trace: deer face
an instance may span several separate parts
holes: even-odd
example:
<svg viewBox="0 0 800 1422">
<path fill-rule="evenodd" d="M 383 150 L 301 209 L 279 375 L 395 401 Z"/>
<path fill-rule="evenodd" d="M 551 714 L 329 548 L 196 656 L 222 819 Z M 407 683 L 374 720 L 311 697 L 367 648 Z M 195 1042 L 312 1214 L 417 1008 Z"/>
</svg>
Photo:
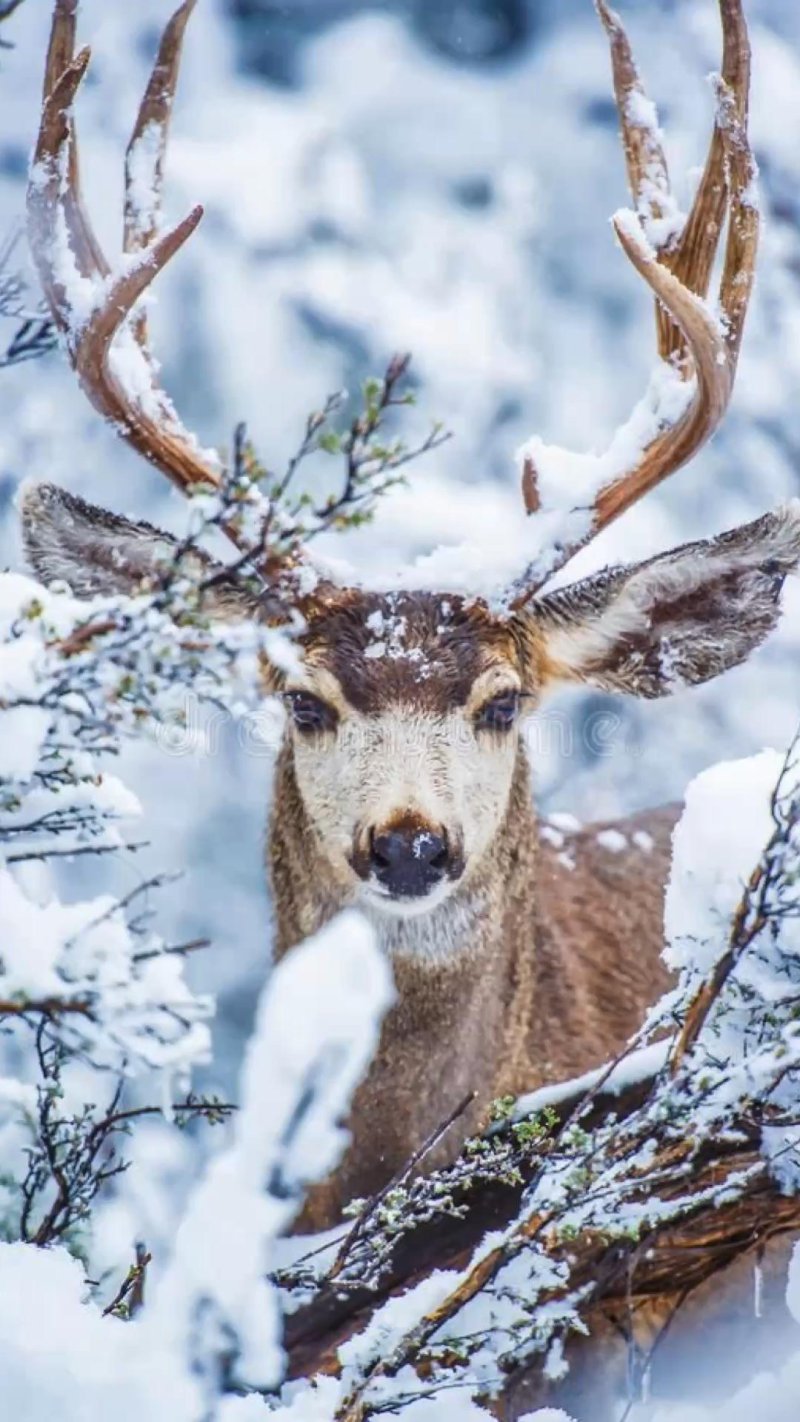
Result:
<svg viewBox="0 0 800 1422">
<path fill-rule="evenodd" d="M 353 591 L 343 594 L 309 626 L 301 669 L 284 686 L 297 784 L 309 819 L 331 866 L 372 907 L 394 914 L 419 913 L 435 906 L 469 875 L 492 842 L 506 809 L 518 747 L 518 723 L 524 707 L 530 705 L 523 651 L 511 628 L 458 598 L 422 594 L 381 596 Z"/>
</svg>

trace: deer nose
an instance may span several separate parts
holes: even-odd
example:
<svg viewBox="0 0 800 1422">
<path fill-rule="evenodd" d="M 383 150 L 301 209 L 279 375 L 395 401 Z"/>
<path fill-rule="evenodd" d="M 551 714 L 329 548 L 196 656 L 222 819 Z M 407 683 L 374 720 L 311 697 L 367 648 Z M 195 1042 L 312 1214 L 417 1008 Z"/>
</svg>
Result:
<svg viewBox="0 0 800 1422">
<path fill-rule="evenodd" d="M 452 867 L 447 832 L 417 825 L 373 830 L 370 836 L 369 854 L 371 871 L 375 878 L 395 896 L 412 897 L 424 895 L 432 889 Z"/>
</svg>

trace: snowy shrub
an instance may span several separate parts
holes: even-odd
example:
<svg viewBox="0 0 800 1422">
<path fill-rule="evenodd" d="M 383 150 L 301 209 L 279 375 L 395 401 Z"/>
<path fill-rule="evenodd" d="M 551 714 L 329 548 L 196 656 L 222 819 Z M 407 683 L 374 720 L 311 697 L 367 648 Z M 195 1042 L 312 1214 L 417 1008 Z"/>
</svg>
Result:
<svg viewBox="0 0 800 1422">
<path fill-rule="evenodd" d="M 253 684 L 256 650 L 253 632 L 235 631 L 212 642 L 202 621 L 184 606 L 181 623 L 165 610 L 178 588 L 126 604 L 78 603 L 65 593 L 46 592 L 28 578 L 9 574 L 0 577 L 0 996 L 3 1160 L 0 1217 L 3 1237 L 47 1244 L 58 1238 L 82 1248 L 83 1225 L 101 1185 L 125 1166 L 114 1148 L 136 1114 L 121 1102 L 126 1079 L 159 1077 L 158 1100 L 172 1100 L 173 1088 L 187 1088 L 192 1065 L 208 1057 L 211 1002 L 188 989 L 182 952 L 163 943 L 141 911 L 155 882 L 143 879 L 122 898 L 110 891 L 62 901 L 55 875 L 58 866 L 91 856 L 105 862 L 128 844 L 121 826 L 140 813 L 136 799 L 106 767 L 122 732 L 180 713 L 180 692 L 188 686 L 229 700 Z M 186 1115 L 204 1112 L 203 1102 L 189 1098 L 179 1105 Z"/>
</svg>

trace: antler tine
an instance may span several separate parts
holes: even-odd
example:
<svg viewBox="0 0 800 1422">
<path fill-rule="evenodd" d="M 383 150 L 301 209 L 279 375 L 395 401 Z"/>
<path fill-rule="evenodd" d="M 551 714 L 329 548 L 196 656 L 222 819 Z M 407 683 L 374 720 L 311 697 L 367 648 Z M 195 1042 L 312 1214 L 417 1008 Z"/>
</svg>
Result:
<svg viewBox="0 0 800 1422">
<path fill-rule="evenodd" d="M 614 88 L 630 188 L 636 210 L 644 220 L 649 240 L 664 264 L 691 290 L 706 297 L 724 221 L 728 196 L 725 130 L 731 120 L 723 116 L 720 99 L 703 174 L 688 217 L 678 233 L 675 223 L 678 215 L 654 110 L 645 92 L 621 18 L 602 0 L 595 0 L 596 8 L 609 40 Z M 739 125 L 746 125 L 750 56 L 741 0 L 720 0 L 723 24 L 722 80 L 731 92 Z M 681 331 L 657 303 L 656 310 L 658 345 L 660 358 L 685 360 L 688 352 Z"/>
<path fill-rule="evenodd" d="M 111 343 L 131 313 L 138 299 L 199 224 L 203 210 L 197 205 L 182 221 L 142 252 L 140 260 L 107 285 L 102 302 L 94 308 L 74 343 L 73 363 L 82 385 L 97 410 L 113 423 L 136 450 L 158 467 L 186 494 L 198 487 L 220 487 L 220 471 L 203 456 L 190 432 L 183 427 L 165 393 L 151 384 L 152 366 L 145 358 L 140 380 L 135 363 L 117 362 Z"/>
<path fill-rule="evenodd" d="M 757 168 L 747 135 L 747 94 L 728 86 L 723 79 L 718 82 L 718 123 L 725 151 L 730 193 L 730 206 L 725 256 L 720 288 L 720 304 L 725 326 L 725 339 L 730 363 L 734 373 L 737 366 L 744 326 L 754 280 L 760 228 L 760 214 L 754 189 L 757 178 Z"/>
<path fill-rule="evenodd" d="M 676 228 L 678 215 L 670 180 L 668 166 L 656 120 L 656 111 L 648 97 L 637 67 L 626 31 L 618 14 L 609 8 L 605 0 L 595 0 L 595 7 L 609 40 L 615 101 L 622 137 L 629 186 L 635 209 L 644 223 L 651 244 L 668 266 L 672 265 L 667 254 L 676 247 L 678 235 Z M 673 354 L 685 360 L 686 346 L 680 331 L 657 301 L 655 310 L 658 351 L 663 360 Z"/>
<path fill-rule="evenodd" d="M 755 268 L 760 218 L 751 192 L 757 171 L 747 136 L 749 44 L 741 0 L 719 0 L 723 34 L 723 75 L 716 80 L 717 98 L 715 124 L 704 173 L 690 213 L 680 234 L 652 229 L 652 220 L 666 213 L 670 197 L 666 164 L 655 128 L 645 112 L 647 134 L 637 132 L 637 105 L 644 96 L 622 22 L 603 0 L 595 0 L 598 12 L 610 39 L 615 88 L 630 184 L 638 212 L 614 217 L 616 235 L 629 260 L 657 298 L 659 354 L 671 362 L 682 379 L 695 381 L 677 415 L 662 414 L 658 431 L 641 450 L 635 463 L 613 476 L 593 497 L 590 528 L 563 540 L 546 568 L 546 578 L 559 570 L 604 527 L 691 458 L 716 430 L 729 404 Z M 726 212 L 728 223 L 717 320 L 706 305 L 706 298 Z M 542 503 L 535 459 L 526 450 L 523 463 L 523 497 L 527 512 L 536 514 Z M 532 569 L 512 590 L 510 606 L 517 609 L 530 599 L 546 579 Z"/>
<path fill-rule="evenodd" d="M 83 259 L 89 275 L 94 268 L 104 274 L 108 272 L 108 265 L 80 200 L 77 141 L 72 128 L 64 137 L 68 155 L 68 169 L 65 198 L 68 224 L 74 231 L 78 257 Z M 77 6 L 78 0 L 58 0 L 54 16 L 43 84 L 43 105 L 53 94 L 59 80 L 72 65 L 75 45 Z M 78 57 L 78 63 L 88 64 L 89 54 L 88 49 Z M 67 99 L 64 112 L 69 125 L 71 99 Z M 58 102 L 52 116 L 55 122 L 59 121 Z M 83 69 L 75 79 L 75 89 L 79 85 Z"/>
<path fill-rule="evenodd" d="M 179 70 L 185 29 L 197 0 L 184 0 L 165 27 L 147 86 L 140 106 L 125 156 L 125 197 L 123 247 L 126 253 L 138 251 L 149 245 L 157 234 L 160 214 L 164 167 L 171 114 Z M 133 321 L 134 335 L 144 350 L 147 346 L 147 318 L 143 311 Z"/>
<path fill-rule="evenodd" d="M 141 250 L 141 257 L 114 281 L 85 214 L 78 177 L 77 144 L 72 106 L 90 57 L 86 48 L 73 60 L 76 0 L 56 0 L 46 67 L 42 117 L 28 190 L 28 225 L 32 251 L 49 304 L 64 334 L 70 359 L 92 404 L 135 448 L 185 492 L 199 486 L 219 487 L 221 481 L 218 467 L 203 455 L 192 435 L 183 427 L 165 394 L 154 384 L 152 364 L 137 347 L 112 350 L 112 341 L 129 318 L 138 299 L 196 227 L 203 212 L 198 206 L 173 229 Z M 185 0 L 167 28 L 154 75 L 165 52 L 173 55 L 193 2 Z M 153 76 L 148 87 L 151 107 L 168 103 L 163 91 L 159 99 L 157 82 Z M 147 114 L 147 95 L 142 110 Z"/>
<path fill-rule="evenodd" d="M 719 239 L 724 223 L 731 179 L 735 177 L 729 135 L 733 125 L 746 131 L 750 72 L 750 51 L 741 0 L 720 0 L 723 28 L 722 84 L 717 83 L 717 106 L 713 131 L 705 166 L 690 212 L 674 252 L 669 254 L 668 266 L 680 280 L 702 297 L 707 294 Z M 745 132 L 743 150 L 748 154 L 747 183 L 755 176 Z M 740 182 L 732 195 L 732 216 L 735 221 L 737 196 L 744 190 Z M 671 348 L 661 352 L 669 357 Z"/>
<path fill-rule="evenodd" d="M 59 212 L 66 230 L 62 235 L 68 240 L 80 277 L 91 279 L 107 275 L 109 268 L 82 202 L 79 182 L 77 142 L 72 115 L 72 104 L 90 58 L 90 51 L 85 49 L 74 59 L 77 0 L 56 0 L 45 69 L 41 124 L 35 149 L 27 200 L 29 240 L 47 298 L 60 329 L 66 330 L 69 323 L 69 303 L 57 268 L 55 239 Z"/>
<path fill-rule="evenodd" d="M 703 297 L 707 294 L 729 200 L 731 204 L 729 222 L 739 224 L 737 191 L 730 192 L 733 170 L 729 132 L 734 126 L 746 130 L 750 68 L 750 53 L 747 32 L 740 0 L 720 0 L 723 26 L 723 51 L 721 81 L 716 80 L 717 106 L 714 127 L 704 170 L 688 217 L 675 249 L 666 258 L 669 267 L 686 285 Z M 681 352 L 681 334 L 671 325 L 660 353 L 665 358 Z M 748 155 L 749 182 L 756 174 L 745 136 L 744 146 Z M 744 192 L 744 184 L 739 184 L 738 193 Z M 753 236 L 757 242 L 757 219 Z"/>
<path fill-rule="evenodd" d="M 648 444 L 636 465 L 601 489 L 595 500 L 592 536 L 638 501 L 643 495 L 689 460 L 713 433 L 724 415 L 733 388 L 734 368 L 728 357 L 725 339 L 716 320 L 709 312 L 704 301 L 680 282 L 642 241 L 636 226 L 628 227 L 619 215 L 613 220 L 616 234 L 631 263 L 648 284 L 664 310 L 673 320 L 690 355 L 695 379 L 695 390 L 681 418 L 669 425 Z"/>
<path fill-rule="evenodd" d="M 46 63 L 43 90 L 43 102 L 47 99 L 56 81 L 71 63 L 74 56 L 78 0 L 57 0 L 55 8 Z"/>
<path fill-rule="evenodd" d="M 635 208 L 641 214 L 657 220 L 666 217 L 673 203 L 667 162 L 655 120 L 655 111 L 648 98 L 636 65 L 627 34 L 617 13 L 610 9 L 605 0 L 595 0 L 595 7 L 609 41 L 616 106 L 622 134 L 624 154 L 629 186 Z M 668 228 L 659 241 L 650 233 L 654 248 L 669 247 L 676 234 Z"/>
</svg>

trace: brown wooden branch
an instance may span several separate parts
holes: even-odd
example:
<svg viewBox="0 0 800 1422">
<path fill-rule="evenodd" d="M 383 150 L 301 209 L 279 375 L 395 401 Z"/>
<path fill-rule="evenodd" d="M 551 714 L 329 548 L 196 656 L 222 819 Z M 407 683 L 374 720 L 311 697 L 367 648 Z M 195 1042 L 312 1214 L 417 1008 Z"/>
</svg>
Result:
<svg viewBox="0 0 800 1422">
<path fill-rule="evenodd" d="M 335 1369 L 335 1347 L 365 1323 L 371 1313 L 387 1298 L 404 1290 L 436 1268 L 463 1268 L 487 1231 L 507 1226 L 519 1212 L 524 1190 L 540 1167 L 541 1155 L 533 1152 L 514 1184 L 492 1178 L 451 1189 L 454 1212 L 441 1214 L 399 1235 L 376 1288 L 339 1283 L 347 1261 L 337 1257 L 337 1280 L 323 1286 L 311 1302 L 287 1318 L 285 1336 L 291 1377 Z M 582 1124 L 588 1132 L 615 1109 L 622 1118 L 641 1108 L 652 1090 L 654 1077 L 643 1077 L 620 1096 L 608 1091 L 599 1092 Z M 584 1084 L 570 1093 L 568 1085 L 555 1111 L 560 1124 L 571 1118 L 587 1096 Z"/>
<path fill-rule="evenodd" d="M 92 1011 L 89 1003 L 84 999 L 43 998 L 19 1001 L 0 999 L 0 1019 L 7 1016 L 27 1017 L 37 1015 L 51 1019 L 63 1016 L 76 1015 L 91 1017 Z"/>
<path fill-rule="evenodd" d="M 546 1215 L 526 1220 L 524 1230 L 552 1259 L 570 1259 L 569 1294 L 584 1287 L 589 1293 L 581 1314 L 591 1333 L 588 1339 L 573 1342 L 573 1352 L 591 1354 L 593 1337 L 603 1338 L 622 1308 L 651 1308 L 662 1321 L 708 1280 L 775 1235 L 800 1229 L 800 1198 L 782 1195 L 760 1153 L 761 1121 L 743 1118 L 729 1134 L 705 1141 L 696 1151 L 691 1142 L 667 1146 L 641 1181 L 642 1199 L 650 1195 L 649 1175 L 668 1179 L 653 1192 L 661 1201 L 683 1200 L 679 1218 L 635 1238 L 612 1238 L 590 1231 L 567 1244 Z M 525 1189 L 542 1165 L 542 1155 L 534 1152 L 516 1184 L 487 1179 L 452 1193 L 459 1215 L 443 1214 L 401 1234 L 375 1288 L 342 1283 L 342 1262 L 337 1260 L 338 1278 L 323 1284 L 313 1300 L 286 1319 L 285 1337 L 290 1377 L 339 1372 L 337 1349 L 345 1341 L 362 1330 L 378 1308 L 436 1270 L 467 1270 L 448 1299 L 413 1331 L 418 1345 L 488 1283 L 501 1260 L 493 1250 L 469 1270 L 472 1252 L 488 1231 L 509 1226 L 519 1213 Z M 613 1110 L 622 1124 L 643 1107 L 655 1085 L 654 1075 L 628 1086 L 623 1093 L 600 1092 L 581 1124 L 589 1132 Z M 541 1403 L 551 1398 L 540 1355 L 508 1374 L 508 1397 L 517 1389 Z M 566 1093 L 556 1109 L 561 1123 L 573 1117 L 586 1093 L 584 1087 Z M 363 1422 L 371 1413 L 360 1392 L 339 1414 L 343 1422 Z M 369 1377 L 390 1376 L 406 1359 L 381 1359 Z M 721 1205 L 715 1199 L 720 1189 L 737 1181 L 736 1197 Z M 539 1298 L 541 1305 L 559 1298 L 558 1290 Z"/>
</svg>

